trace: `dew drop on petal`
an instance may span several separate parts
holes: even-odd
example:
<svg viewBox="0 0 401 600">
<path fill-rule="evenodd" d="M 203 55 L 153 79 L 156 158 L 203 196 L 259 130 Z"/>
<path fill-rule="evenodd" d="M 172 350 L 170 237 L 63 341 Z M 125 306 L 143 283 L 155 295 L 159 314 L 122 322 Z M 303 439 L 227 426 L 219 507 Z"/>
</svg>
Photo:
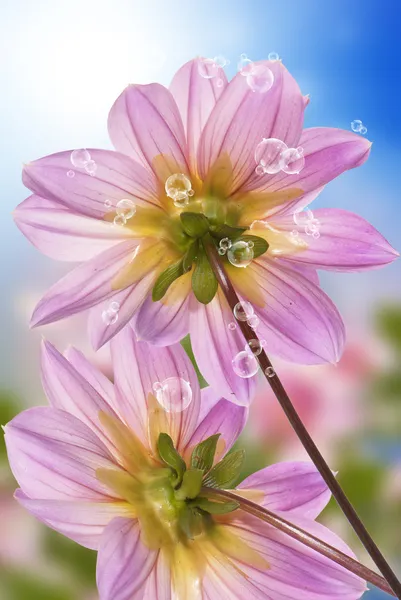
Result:
<svg viewBox="0 0 401 600">
<path fill-rule="evenodd" d="M 222 238 L 219 243 L 219 247 L 225 249 L 223 250 L 227 250 L 232 247 L 232 243 L 230 239 L 226 237 L 227 238 Z"/>
<path fill-rule="evenodd" d="M 252 261 L 254 257 L 254 253 L 252 248 L 248 246 L 248 242 L 240 240 L 233 243 L 231 247 L 227 251 L 227 257 L 229 261 L 232 265 L 240 268 L 244 268 L 248 266 Z"/>
<path fill-rule="evenodd" d="M 295 211 L 293 215 L 293 219 L 295 224 L 301 227 L 305 227 L 312 219 L 313 221 L 313 213 L 310 209 L 306 208 L 302 208 L 296 211 Z"/>
<path fill-rule="evenodd" d="M 79 168 L 84 168 L 87 163 L 91 160 L 91 156 L 87 149 L 78 149 L 73 151 L 72 151 L 70 156 L 70 160 L 74 167 Z"/>
<path fill-rule="evenodd" d="M 136 212 L 136 206 L 132 200 L 128 199 L 122 199 L 117 203 L 116 207 L 116 211 L 117 215 L 123 216 L 126 220 L 128 220 L 134 216 Z"/>
<path fill-rule="evenodd" d="M 228 329 L 231 331 L 235 330 L 236 328 L 236 324 L 234 322 L 230 322 L 228 325 Z"/>
<path fill-rule="evenodd" d="M 252 315 L 247 321 L 249 326 L 253 329 L 255 330 L 258 326 L 260 322 L 260 321 L 257 315 Z"/>
<path fill-rule="evenodd" d="M 94 160 L 90 160 L 85 164 L 84 168 L 87 173 L 91 176 L 95 176 L 98 166 Z"/>
<path fill-rule="evenodd" d="M 73 178 L 75 176 L 75 172 L 73 170 L 69 170 L 67 173 L 67 175 L 69 178 Z"/>
<path fill-rule="evenodd" d="M 247 321 L 254 314 L 254 310 L 252 304 L 247 301 L 243 301 L 236 304 L 233 311 L 235 317 L 237 321 Z"/>
<path fill-rule="evenodd" d="M 305 164 L 305 159 L 303 155 L 304 154 L 300 154 L 297 148 L 289 148 L 282 153 L 280 163 L 280 167 L 282 171 L 288 174 L 297 174 L 304 168 Z"/>
<path fill-rule="evenodd" d="M 220 67 L 215 61 L 214 59 L 210 58 L 200 58 L 198 61 L 198 71 L 201 77 L 208 79 L 214 78 L 218 75 Z"/>
<path fill-rule="evenodd" d="M 224 82 L 222 82 L 224 81 L 220 78 L 216 80 L 216 86 L 218 87 L 222 87 Z"/>
<path fill-rule="evenodd" d="M 156 399 L 166 412 L 174 413 L 181 412 L 189 406 L 192 400 L 192 389 L 190 383 L 184 379 L 179 377 L 169 377 L 160 383 L 160 387 L 156 390 L 153 388 L 156 394 Z"/>
<path fill-rule="evenodd" d="M 316 239 L 320 238 L 320 232 L 317 230 L 312 233 L 312 237 Z"/>
<path fill-rule="evenodd" d="M 114 225 L 119 226 L 123 226 L 126 224 L 126 220 L 124 216 L 122 215 L 116 215 L 113 221 Z"/>
<path fill-rule="evenodd" d="M 253 92 L 261 93 L 265 93 L 270 90 L 273 85 L 274 81 L 274 77 L 273 73 L 267 66 L 262 64 L 258 64 L 253 66 L 251 70 L 247 75 L 246 81 L 248 85 Z"/>
<path fill-rule="evenodd" d="M 362 127 L 363 127 L 363 124 L 361 120 L 356 119 L 351 122 L 351 127 L 352 131 L 356 132 L 356 133 L 360 132 Z"/>
<path fill-rule="evenodd" d="M 104 201 L 104 205 L 106 209 L 108 209 L 112 207 L 112 203 L 111 200 L 107 199 Z"/>
<path fill-rule="evenodd" d="M 248 58 L 246 54 L 241 54 L 240 59 L 237 65 L 238 70 L 241 75 L 246 76 L 251 73 L 253 66 L 253 62 Z"/>
<path fill-rule="evenodd" d="M 118 319 L 118 311 L 113 311 L 109 309 L 102 311 L 102 318 L 103 322 L 107 325 L 112 325 L 116 323 Z"/>
<path fill-rule="evenodd" d="M 255 242 L 251 241 L 246 242 L 248 243 L 248 248 L 249 248 L 253 249 L 254 247 L 254 243 Z"/>
<path fill-rule="evenodd" d="M 279 53 L 274 52 L 270 52 L 268 55 L 268 60 L 271 61 L 278 61 L 280 58 L 278 54 Z"/>
<path fill-rule="evenodd" d="M 259 366 L 257 361 L 254 355 L 248 351 L 242 350 L 244 351 L 239 352 L 232 361 L 233 370 L 239 377 L 244 378 L 248 378 L 252 377 L 257 373 Z"/>
<path fill-rule="evenodd" d="M 116 301 L 112 301 L 109 306 L 109 310 L 113 312 L 118 312 L 120 308 L 120 303 Z"/>
<path fill-rule="evenodd" d="M 163 386 L 162 385 L 161 383 L 157 381 L 158 382 L 153 383 L 152 387 L 153 391 L 157 392 L 157 391 L 161 390 Z"/>
<path fill-rule="evenodd" d="M 165 183 L 165 190 L 168 197 L 172 198 L 175 206 L 180 207 L 185 206 L 188 202 L 189 196 L 192 189 L 191 182 L 187 176 L 181 173 L 176 173 L 170 176 L 169 176 Z"/>
<path fill-rule="evenodd" d="M 195 193 L 193 189 L 189 189 L 191 190 L 188 190 L 187 195 L 190 197 L 194 196 Z"/>
<path fill-rule="evenodd" d="M 261 168 L 258 174 L 264 174 L 262 173 L 273 174 L 278 173 L 281 169 L 281 161 L 282 155 L 288 148 L 284 142 L 276 138 L 269 138 L 267 139 L 263 139 L 256 147 L 254 155 L 255 161 Z"/>
<path fill-rule="evenodd" d="M 265 373 L 267 377 L 271 378 L 275 376 L 276 374 L 273 367 L 271 366 L 270 366 L 266 368 Z"/>
<path fill-rule="evenodd" d="M 248 342 L 248 346 L 252 353 L 257 356 L 261 353 L 263 348 L 262 347 L 261 342 L 257 339 L 253 339 Z"/>
<path fill-rule="evenodd" d="M 293 238 L 295 238 L 299 236 L 299 232 L 296 230 L 292 230 L 290 234 Z"/>
<path fill-rule="evenodd" d="M 222 256 L 224 256 L 226 254 L 226 250 L 224 248 L 220 247 L 218 249 L 218 254 Z"/>
<path fill-rule="evenodd" d="M 255 169 L 256 174 L 260 176 L 264 175 L 266 172 L 263 166 L 260 163 Z"/>
</svg>

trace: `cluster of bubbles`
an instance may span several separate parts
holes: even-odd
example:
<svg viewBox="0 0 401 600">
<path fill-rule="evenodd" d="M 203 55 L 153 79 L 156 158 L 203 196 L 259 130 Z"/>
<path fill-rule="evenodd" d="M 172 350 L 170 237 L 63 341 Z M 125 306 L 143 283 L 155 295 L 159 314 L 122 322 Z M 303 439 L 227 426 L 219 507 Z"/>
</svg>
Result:
<svg viewBox="0 0 401 600">
<path fill-rule="evenodd" d="M 84 149 L 77 149 L 72 151 L 70 156 L 70 160 L 73 166 L 79 169 L 84 169 L 90 176 L 95 176 L 97 170 L 97 166 L 96 162 L 92 159 L 90 154 L 88 150 Z M 75 171 L 69 170 L 66 175 L 71 178 L 75 176 Z"/>
<path fill-rule="evenodd" d="M 274 75 L 270 68 L 264 64 L 256 64 L 249 59 L 246 54 L 241 54 L 237 67 L 240 74 L 245 77 L 248 85 L 253 92 L 264 93 L 270 90 L 274 82 Z"/>
<path fill-rule="evenodd" d="M 166 412 L 173 413 L 181 412 L 189 406 L 192 400 L 192 389 L 190 383 L 184 379 L 179 377 L 170 377 L 160 382 L 158 381 L 153 384 L 153 391 L 158 402 Z"/>
<path fill-rule="evenodd" d="M 288 174 L 298 174 L 304 168 L 305 162 L 303 147 L 293 148 L 288 148 L 284 142 L 276 138 L 264 138 L 256 147 L 254 155 L 257 166 L 255 170 L 256 174 L 261 176 L 267 174 L 275 174 L 282 171 Z"/>
<path fill-rule="evenodd" d="M 107 309 L 105 309 L 102 313 L 102 318 L 103 322 L 107 325 L 112 325 L 116 323 L 118 319 L 119 315 L 120 305 L 117 301 L 112 301 L 109 305 Z"/>
<path fill-rule="evenodd" d="M 249 378 L 255 375 L 259 368 L 258 362 L 255 357 L 261 353 L 265 343 L 253 338 L 245 348 L 236 355 L 232 361 L 232 366 L 235 373 L 242 378 Z M 259 318 L 255 315 L 253 307 L 251 303 L 247 301 L 243 301 L 236 304 L 234 308 L 234 316 L 237 321 L 247 322 L 250 327 L 255 330 L 259 324 Z M 237 325 L 233 322 L 228 325 L 229 330 L 234 330 Z"/>
<path fill-rule="evenodd" d="M 222 256 L 226 254 L 229 261 L 232 265 L 241 268 L 247 267 L 252 261 L 254 257 L 254 252 L 253 250 L 254 244 L 251 240 L 249 241 L 240 240 L 233 242 L 228 238 L 222 238 L 219 243 L 218 253 Z"/>
<path fill-rule="evenodd" d="M 320 223 L 318 219 L 314 217 L 313 213 L 309 208 L 305 208 L 294 212 L 293 217 L 294 223 L 299 227 L 303 228 L 305 234 L 311 236 L 317 240 L 320 236 Z M 292 236 L 296 238 L 299 234 L 297 230 L 293 230 L 291 233 Z"/>
<path fill-rule="evenodd" d="M 216 83 L 217 87 L 223 87 L 223 78 L 219 77 L 221 70 L 226 66 L 230 64 L 230 61 L 223 56 L 219 55 L 213 58 L 200 58 L 198 61 L 198 71 L 201 77 L 205 79 L 211 79 L 216 78 Z"/>
<path fill-rule="evenodd" d="M 189 202 L 190 197 L 194 195 L 191 182 L 187 176 L 181 173 L 176 173 L 170 176 L 169 176 L 165 183 L 165 189 L 167 196 L 171 198 L 173 202 L 176 207 L 181 208 L 185 207 Z"/>
<path fill-rule="evenodd" d="M 367 133 L 367 129 L 366 126 L 364 126 L 362 121 L 360 120 L 355 120 L 351 122 L 351 129 L 355 132 L 364 135 Z"/>
<path fill-rule="evenodd" d="M 116 216 L 115 216 L 113 221 L 114 225 L 119 226 L 124 226 L 130 218 L 131 219 L 136 213 L 136 205 L 132 200 L 128 199 L 122 199 L 118 201 L 115 207 Z M 113 203 L 109 200 L 105 200 L 104 205 L 107 210 L 113 208 Z"/>
</svg>

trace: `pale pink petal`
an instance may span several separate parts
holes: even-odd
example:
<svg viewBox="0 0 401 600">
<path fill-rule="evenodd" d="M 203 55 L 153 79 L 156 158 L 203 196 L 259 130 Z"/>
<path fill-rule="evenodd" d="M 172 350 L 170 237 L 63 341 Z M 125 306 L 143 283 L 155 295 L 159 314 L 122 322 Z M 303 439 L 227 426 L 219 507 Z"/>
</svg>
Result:
<svg viewBox="0 0 401 600">
<path fill-rule="evenodd" d="M 111 521 L 105 530 L 101 539 L 98 553 L 96 577 L 100 600 L 130 600 L 137 597 L 136 593 L 140 590 L 151 573 L 158 555 L 157 551 L 148 549 L 141 540 L 140 527 L 137 520 L 117 517 Z"/>
<path fill-rule="evenodd" d="M 263 309 L 254 307 L 260 321 L 257 331 L 259 337 L 266 339 L 266 350 L 287 360 L 303 364 L 318 364 L 338 361 L 343 350 L 345 335 L 344 325 L 335 306 L 325 293 L 307 276 L 298 269 L 293 269 L 282 261 L 263 257 L 258 259 L 249 267 L 253 271 L 256 281 L 265 298 L 266 304 Z"/>
<path fill-rule="evenodd" d="M 195 371 L 189 359 L 181 345 L 177 344 L 170 347 L 158 347 L 142 342 L 138 342 L 132 328 L 128 326 L 112 340 L 111 345 L 116 388 L 118 394 L 120 410 L 126 423 L 132 428 L 143 441 L 148 441 L 148 394 L 156 395 L 153 387 L 157 382 L 162 383 L 171 377 L 174 383 L 181 379 L 190 385 L 190 392 L 187 397 L 182 398 L 182 405 L 178 405 L 175 411 L 166 412 L 168 432 L 178 448 L 185 447 L 194 432 L 198 419 L 200 403 L 200 389 Z"/>
<path fill-rule="evenodd" d="M 183 170 L 187 171 L 187 154 L 185 134 L 180 114 L 174 99 L 169 91 L 160 84 L 155 83 L 146 85 L 129 85 L 116 100 L 109 113 L 108 125 L 110 138 L 117 150 L 129 155 L 148 169 L 153 169 L 155 157 L 162 155 L 168 170 L 171 165 L 171 160 Z"/>
<path fill-rule="evenodd" d="M 155 280 L 155 273 L 152 271 L 133 285 L 116 293 L 107 299 L 91 308 L 89 314 L 88 324 L 89 338 L 94 349 L 97 350 L 106 343 L 127 325 L 143 302 L 148 294 L 149 290 L 153 285 Z M 108 318 L 111 302 L 118 303 L 119 307 L 117 318 Z"/>
<path fill-rule="evenodd" d="M 256 375 L 250 378 L 241 378 L 233 370 L 232 361 L 237 354 L 244 349 L 246 343 L 238 327 L 232 331 L 227 326 L 235 320 L 231 311 L 220 289 L 213 300 L 207 305 L 201 304 L 192 296 L 190 302 L 190 324 L 191 342 L 194 354 L 201 373 L 217 393 L 231 402 L 246 406 L 250 404 L 256 384 Z"/>
<path fill-rule="evenodd" d="M 296 211 L 304 208 L 308 206 L 317 198 L 324 188 L 326 186 L 322 186 L 314 190 L 298 197 L 294 200 L 289 201 L 283 204 L 279 205 L 272 209 L 268 217 L 264 220 L 269 221 L 274 221 L 278 217 L 292 215 Z"/>
<path fill-rule="evenodd" d="M 169 303 L 165 304 L 161 301 L 153 301 L 150 293 L 136 314 L 134 328 L 139 340 L 160 346 L 172 345 L 183 339 L 188 333 L 189 329 L 188 296 L 178 299 L 173 303 Z"/>
<path fill-rule="evenodd" d="M 319 235 L 317 239 L 309 235 L 305 235 L 301 228 L 296 226 L 292 215 L 271 218 L 275 228 L 288 232 L 295 229 L 300 230 L 300 234 L 308 245 L 307 249 L 288 256 L 287 260 L 324 269 L 340 271 L 360 271 L 380 267 L 395 260 L 399 255 L 378 231 L 364 219 L 353 213 L 339 209 L 320 209 L 313 211 L 313 215 L 319 222 Z"/>
<path fill-rule="evenodd" d="M 202 66 L 201 62 L 203 59 L 199 57 L 188 62 L 181 67 L 175 75 L 170 85 L 170 91 L 176 102 L 180 112 L 187 140 L 190 164 L 192 171 L 196 171 L 196 160 L 198 144 L 202 131 L 218 99 L 228 84 L 226 76 L 223 69 L 220 69 L 217 76 L 213 78 L 206 78 L 201 76 L 199 70 Z"/>
<path fill-rule="evenodd" d="M 62 204 L 81 214 L 102 219 L 111 209 L 104 203 L 110 200 L 114 208 L 121 199 L 129 199 L 138 205 L 148 207 L 160 207 L 155 177 L 137 163 L 127 156 L 108 150 L 89 149 L 91 157 L 98 166 L 94 176 L 89 175 L 84 168 L 76 169 L 71 164 L 71 151 L 65 151 L 47 156 L 30 163 L 24 166 L 22 177 L 24 185 L 37 195 Z M 74 178 L 66 175 L 71 169 L 75 171 Z"/>
<path fill-rule="evenodd" d="M 116 412 L 118 412 L 115 395 L 114 385 L 106 376 L 86 358 L 82 352 L 71 346 L 63 353 L 67 359 L 76 370 L 98 393 Z"/>
<path fill-rule="evenodd" d="M 15 477 L 24 493 L 33 499 L 64 500 L 82 500 L 99 501 L 110 500 L 109 489 L 96 479 L 96 470 L 100 468 L 118 468 L 105 446 L 89 428 L 76 417 L 65 412 L 51 407 L 36 407 L 22 412 L 5 426 L 5 438 L 10 466 Z"/>
<path fill-rule="evenodd" d="M 128 503 L 113 501 L 104 502 L 84 501 L 74 501 L 30 499 L 21 489 L 17 489 L 14 496 L 21 505 L 38 519 L 47 525 L 85 547 L 96 550 L 98 549 L 100 538 L 104 529 L 113 518 L 121 516 L 127 516 L 133 512 Z"/>
<path fill-rule="evenodd" d="M 174 593 L 172 589 L 171 576 L 171 572 L 169 562 L 165 552 L 159 552 L 158 557 L 155 563 L 154 567 L 149 575 L 144 593 L 143 600 L 173 600 L 174 596 Z"/>
<path fill-rule="evenodd" d="M 256 165 L 254 157 L 256 146 L 265 138 L 280 138 L 290 147 L 297 146 L 302 130 L 304 107 L 303 97 L 296 82 L 279 60 L 275 62 L 262 61 L 255 64 L 268 66 L 274 76 L 274 83 L 266 93 L 253 92 L 247 82 L 247 78 L 238 73 L 224 90 L 210 116 L 201 136 L 198 152 L 198 163 L 200 175 L 205 178 L 218 157 L 227 152 L 233 168 L 233 177 L 232 192 L 243 186 L 254 173 Z"/>
<path fill-rule="evenodd" d="M 258 490 L 263 493 L 263 497 L 256 502 L 272 511 L 286 512 L 304 517 L 313 519 L 317 517 L 327 504 L 331 496 L 330 491 L 313 463 L 307 462 L 284 462 L 272 465 L 256 472 L 245 479 L 237 488 L 243 490 Z"/>
<path fill-rule="evenodd" d="M 112 280 L 127 263 L 138 245 L 138 241 L 125 241 L 109 249 L 87 262 L 81 264 L 52 286 L 37 305 L 32 316 L 31 327 L 50 323 L 85 310 L 116 293 L 112 286 Z"/>
</svg>

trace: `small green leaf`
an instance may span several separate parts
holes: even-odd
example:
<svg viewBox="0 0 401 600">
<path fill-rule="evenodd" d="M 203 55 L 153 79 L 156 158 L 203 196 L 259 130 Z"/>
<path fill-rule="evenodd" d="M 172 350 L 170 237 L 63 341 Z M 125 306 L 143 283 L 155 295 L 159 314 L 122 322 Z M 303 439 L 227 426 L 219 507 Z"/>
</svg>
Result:
<svg viewBox="0 0 401 600">
<path fill-rule="evenodd" d="M 218 440 L 221 434 L 218 433 L 211 436 L 202 442 L 196 445 L 192 452 L 191 461 L 191 467 L 194 468 L 201 469 L 205 473 L 209 471 L 212 468 Z"/>
<path fill-rule="evenodd" d="M 197 238 L 201 237 L 206 234 L 209 230 L 210 224 L 207 218 L 203 214 L 199 213 L 188 212 L 184 212 L 180 214 L 182 226 L 184 230 L 190 237 Z"/>
<path fill-rule="evenodd" d="M 172 283 L 179 277 L 184 274 L 183 261 L 181 260 L 178 262 L 173 264 L 168 267 L 160 274 L 155 283 L 152 292 L 152 301 L 158 301 L 162 299 L 165 294 Z"/>
<path fill-rule="evenodd" d="M 242 235 L 234 241 L 239 241 L 252 242 L 253 244 L 252 251 L 253 249 L 254 258 L 258 257 L 265 253 L 268 249 L 269 245 L 267 241 L 264 238 L 252 235 Z"/>
<path fill-rule="evenodd" d="M 203 516 L 201 512 L 195 507 L 185 505 L 178 515 L 179 523 L 180 527 L 186 536 L 190 539 L 194 539 L 196 536 L 201 534 L 203 530 Z"/>
<path fill-rule="evenodd" d="M 177 477 L 176 484 L 181 483 L 186 470 L 186 466 L 185 462 L 174 447 L 174 443 L 169 435 L 165 433 L 160 433 L 157 444 L 158 451 L 159 455 L 163 462 L 173 469 Z"/>
<path fill-rule="evenodd" d="M 210 514 L 226 514 L 234 511 L 239 508 L 240 504 L 234 501 L 214 502 L 206 498 L 197 498 L 194 502 L 195 506 Z"/>
<path fill-rule="evenodd" d="M 218 283 L 202 245 L 200 245 L 196 260 L 196 265 L 192 277 L 192 287 L 194 294 L 198 301 L 204 304 L 208 304 L 214 297 L 217 291 Z"/>
<path fill-rule="evenodd" d="M 192 266 L 192 264 L 196 258 L 198 251 L 199 244 L 198 240 L 195 240 L 188 249 L 186 253 L 183 258 L 182 265 L 183 263 L 183 269 L 185 273 L 191 270 Z"/>
<path fill-rule="evenodd" d="M 202 485 L 203 471 L 200 469 L 193 469 L 191 468 L 184 473 L 182 483 L 180 488 L 176 492 L 176 498 L 179 500 L 192 499 L 197 497 L 200 492 Z"/>
<path fill-rule="evenodd" d="M 236 239 L 244 233 L 248 228 L 246 227 L 233 227 L 225 224 L 215 227 L 210 230 L 210 234 L 215 238 L 220 239 L 227 237 L 232 240 Z"/>
<path fill-rule="evenodd" d="M 245 456 L 245 452 L 242 450 L 238 450 L 227 455 L 217 464 L 213 467 L 204 480 L 204 485 L 214 488 L 232 488 L 238 479 L 240 474 Z"/>
</svg>

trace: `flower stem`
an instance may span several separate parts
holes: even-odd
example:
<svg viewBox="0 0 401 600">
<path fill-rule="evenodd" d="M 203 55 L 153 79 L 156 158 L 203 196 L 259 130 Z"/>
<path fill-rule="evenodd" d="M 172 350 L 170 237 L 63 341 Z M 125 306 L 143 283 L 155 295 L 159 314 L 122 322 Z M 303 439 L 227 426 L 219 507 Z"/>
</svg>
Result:
<svg viewBox="0 0 401 600">
<path fill-rule="evenodd" d="M 265 351 L 262 349 L 261 353 L 256 357 L 262 371 L 300 441 L 332 493 L 338 504 L 365 548 L 399 600 L 401 600 L 401 584 L 362 522 L 310 435 L 303 423 L 291 401 L 280 379 L 274 369 Z M 214 273 L 229 305 L 233 313 L 235 307 L 240 301 L 232 284 L 222 264 L 213 241 L 204 238 L 204 246 Z M 246 321 L 237 321 L 247 343 L 258 338 L 255 332 Z"/>
<path fill-rule="evenodd" d="M 200 491 L 209 498 L 219 500 L 223 500 L 236 501 L 239 505 L 239 509 L 252 515 L 260 519 L 322 555 L 330 559 L 350 572 L 374 585 L 383 591 L 393 596 L 396 596 L 385 579 L 356 560 L 344 553 L 274 513 L 233 492 L 225 490 L 215 489 L 205 487 Z"/>
</svg>

